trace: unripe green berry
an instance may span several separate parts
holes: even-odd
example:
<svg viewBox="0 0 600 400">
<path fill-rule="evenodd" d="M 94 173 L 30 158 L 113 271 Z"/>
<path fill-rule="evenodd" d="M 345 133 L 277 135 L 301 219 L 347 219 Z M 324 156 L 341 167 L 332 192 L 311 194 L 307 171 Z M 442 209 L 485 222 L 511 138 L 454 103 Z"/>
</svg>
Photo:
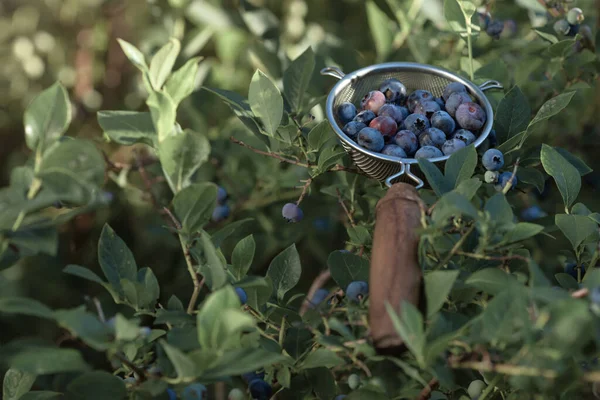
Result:
<svg viewBox="0 0 600 400">
<path fill-rule="evenodd" d="M 358 375 L 354 374 L 353 374 L 348 377 L 348 385 L 352 391 L 358 388 L 360 384 L 360 378 Z"/>
<path fill-rule="evenodd" d="M 569 24 L 573 25 L 577 25 L 584 21 L 585 18 L 582 10 L 581 9 L 576 7 L 577 8 L 572 8 L 567 14 L 567 20 Z"/>
<path fill-rule="evenodd" d="M 497 171 L 486 171 L 484 175 L 484 179 L 486 183 L 493 183 L 497 182 L 498 176 L 499 176 L 499 172 Z"/>
<path fill-rule="evenodd" d="M 475 380 L 470 383 L 468 388 L 467 391 L 472 400 L 478 398 L 481 393 L 486 387 L 487 385 L 481 380 Z"/>
</svg>

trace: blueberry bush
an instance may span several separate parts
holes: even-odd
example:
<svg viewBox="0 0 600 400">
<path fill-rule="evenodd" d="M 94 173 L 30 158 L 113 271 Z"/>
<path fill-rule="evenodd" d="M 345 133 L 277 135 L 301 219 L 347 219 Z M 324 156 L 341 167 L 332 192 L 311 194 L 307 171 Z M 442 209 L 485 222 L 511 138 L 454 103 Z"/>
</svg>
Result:
<svg viewBox="0 0 600 400">
<path fill-rule="evenodd" d="M 600 253 L 597 159 L 598 143 L 598 6 L 594 0 L 365 0 L 313 0 L 7 1 L 0 4 L 1 89 L 0 130 L 3 142 L 0 199 L 0 368 L 3 372 L 3 400 L 68 399 L 232 399 L 480 399 L 600 399 L 600 273 L 596 268 Z M 338 112 L 345 132 L 366 147 L 384 148 L 382 133 L 405 127 L 383 153 L 399 157 L 412 153 L 413 126 L 431 124 L 418 164 L 428 184 L 420 191 L 419 263 L 423 272 L 425 307 L 403 303 L 402 313 L 388 312 L 407 349 L 403 354 L 379 354 L 371 342 L 368 315 L 369 294 L 379 289 L 368 284 L 376 206 L 388 188 L 362 173 L 347 156 L 325 116 L 325 100 L 334 82 L 318 70 L 335 65 L 346 72 L 388 61 L 412 61 L 446 68 L 477 84 L 496 79 L 505 89 L 485 92 L 494 110 L 494 132 L 478 148 L 465 124 L 479 130 L 482 116 L 460 108 L 470 97 L 451 85 L 433 105 L 413 93 L 403 94 L 395 81 L 372 88 L 366 106 L 346 104 Z M 427 161 L 442 154 L 440 136 L 449 159 L 443 164 Z M 410 111 L 421 111 L 422 122 L 401 109 L 407 98 Z"/>
</svg>

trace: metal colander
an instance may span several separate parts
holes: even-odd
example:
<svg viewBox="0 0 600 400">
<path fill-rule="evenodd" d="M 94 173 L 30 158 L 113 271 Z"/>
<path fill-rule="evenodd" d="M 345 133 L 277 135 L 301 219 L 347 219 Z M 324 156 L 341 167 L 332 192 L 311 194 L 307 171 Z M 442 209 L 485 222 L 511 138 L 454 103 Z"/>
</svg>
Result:
<svg viewBox="0 0 600 400">
<path fill-rule="evenodd" d="M 389 187 L 396 182 L 402 182 L 413 181 L 418 189 L 424 186 L 423 175 L 418 168 L 418 160 L 411 158 L 402 159 L 368 150 L 360 146 L 342 131 L 343 125 L 337 117 L 336 108 L 343 102 L 351 102 L 357 105 L 365 94 L 377 88 L 385 79 L 394 78 L 399 80 L 406 86 L 408 94 L 415 90 L 420 89 L 428 90 L 435 96 L 440 97 L 444 89 L 450 82 L 459 82 L 466 86 L 469 93 L 487 114 L 486 122 L 475 142 L 475 147 L 480 146 L 490 133 L 493 123 L 493 111 L 491 105 L 483 92 L 493 88 L 502 89 L 500 82 L 489 80 L 479 86 L 459 76 L 441 68 L 423 64 L 404 62 L 396 62 L 373 65 L 345 75 L 339 68 L 329 67 L 322 69 L 320 74 L 334 76 L 340 80 L 329 93 L 326 105 L 326 115 L 334 131 L 339 138 L 344 149 L 348 152 L 356 166 L 369 176 L 383 182 Z M 435 163 L 443 163 L 449 156 L 428 159 Z"/>
</svg>

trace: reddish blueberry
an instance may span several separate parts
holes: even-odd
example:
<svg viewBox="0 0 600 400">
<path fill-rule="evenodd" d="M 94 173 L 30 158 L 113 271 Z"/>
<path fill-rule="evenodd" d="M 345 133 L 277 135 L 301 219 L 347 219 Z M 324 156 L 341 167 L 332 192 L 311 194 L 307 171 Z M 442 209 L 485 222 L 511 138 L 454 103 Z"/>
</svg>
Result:
<svg viewBox="0 0 600 400">
<path fill-rule="evenodd" d="M 382 92 L 378 91 L 372 91 L 365 95 L 361 101 L 361 108 L 364 110 L 369 110 L 375 113 L 377 113 L 382 106 L 386 103 L 386 97 Z"/>
<path fill-rule="evenodd" d="M 404 109 L 408 112 L 405 108 L 391 103 L 387 103 L 380 109 L 378 114 L 381 118 L 381 116 L 387 116 L 391 118 L 398 124 L 402 123 L 405 117 L 403 109 Z"/>
<path fill-rule="evenodd" d="M 454 92 L 449 98 L 446 102 L 446 110 L 450 116 L 454 118 L 457 110 L 459 106 L 463 103 L 470 102 L 472 101 L 471 97 L 465 92 Z"/>
<path fill-rule="evenodd" d="M 397 123 L 391 117 L 385 116 L 379 116 L 372 120 L 368 127 L 376 129 L 383 135 L 389 138 L 395 135 L 398 128 Z"/>
</svg>

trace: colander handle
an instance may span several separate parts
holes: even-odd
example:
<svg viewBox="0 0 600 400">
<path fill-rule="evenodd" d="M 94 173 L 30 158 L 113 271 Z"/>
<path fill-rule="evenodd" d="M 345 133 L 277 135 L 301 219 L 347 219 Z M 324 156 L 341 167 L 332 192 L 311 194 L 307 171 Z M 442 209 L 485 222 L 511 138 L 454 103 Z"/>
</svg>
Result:
<svg viewBox="0 0 600 400">
<path fill-rule="evenodd" d="M 327 75 L 332 76 L 338 79 L 339 80 L 343 79 L 345 75 L 343 71 L 340 69 L 336 67 L 324 67 L 320 72 L 321 75 Z"/>
<path fill-rule="evenodd" d="M 385 181 L 386 187 L 387 185 L 390 189 L 393 185 L 392 181 L 404 175 L 408 177 L 416 183 L 415 189 L 421 189 L 424 185 L 424 181 L 417 176 L 412 173 L 410 169 L 411 165 L 402 163 L 401 166 L 401 170 L 397 173 L 388 177 Z"/>
<path fill-rule="evenodd" d="M 479 85 L 479 87 L 482 91 L 486 91 L 492 89 L 504 89 L 503 85 L 499 82 L 495 80 L 489 80 Z"/>
</svg>

